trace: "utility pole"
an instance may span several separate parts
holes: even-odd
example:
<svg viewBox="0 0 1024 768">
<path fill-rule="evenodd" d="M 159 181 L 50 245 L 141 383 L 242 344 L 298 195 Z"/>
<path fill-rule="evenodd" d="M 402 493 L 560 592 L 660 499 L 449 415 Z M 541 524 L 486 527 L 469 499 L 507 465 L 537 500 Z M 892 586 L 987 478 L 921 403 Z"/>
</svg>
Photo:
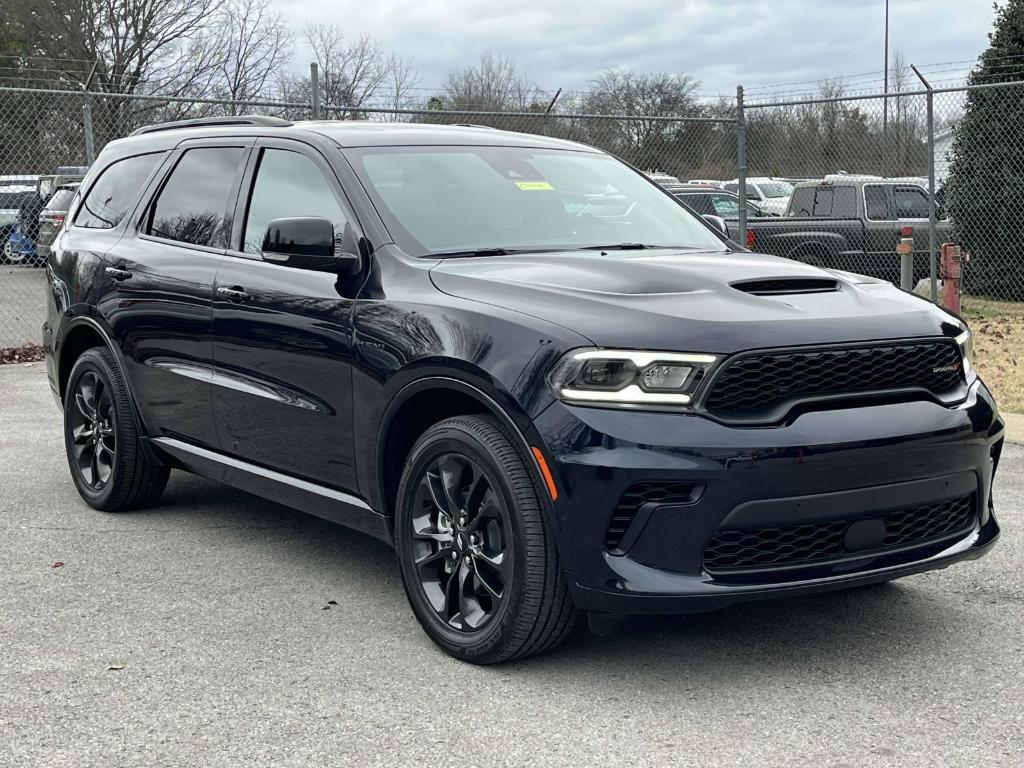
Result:
<svg viewBox="0 0 1024 768">
<path fill-rule="evenodd" d="M 883 102 L 882 143 L 881 151 L 882 169 L 882 176 L 888 176 L 887 157 L 887 125 L 888 111 L 889 45 L 889 0 L 885 0 L 884 45 Z"/>
</svg>

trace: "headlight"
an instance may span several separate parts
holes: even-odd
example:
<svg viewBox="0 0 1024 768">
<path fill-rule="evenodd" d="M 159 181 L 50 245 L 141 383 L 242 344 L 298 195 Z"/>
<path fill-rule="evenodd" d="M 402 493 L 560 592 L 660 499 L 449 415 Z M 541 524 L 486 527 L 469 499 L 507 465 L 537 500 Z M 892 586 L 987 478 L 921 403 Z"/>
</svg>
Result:
<svg viewBox="0 0 1024 768">
<path fill-rule="evenodd" d="M 547 379 L 560 399 L 572 402 L 618 405 L 686 405 L 690 403 L 710 370 L 718 359 L 716 355 L 622 350 L 585 349 L 570 351 L 552 369 Z"/>
<path fill-rule="evenodd" d="M 973 349 L 973 338 L 970 330 L 964 330 L 960 335 L 956 337 L 956 342 L 960 348 L 963 360 L 963 366 L 965 377 L 969 375 L 973 369 L 974 354 Z"/>
</svg>

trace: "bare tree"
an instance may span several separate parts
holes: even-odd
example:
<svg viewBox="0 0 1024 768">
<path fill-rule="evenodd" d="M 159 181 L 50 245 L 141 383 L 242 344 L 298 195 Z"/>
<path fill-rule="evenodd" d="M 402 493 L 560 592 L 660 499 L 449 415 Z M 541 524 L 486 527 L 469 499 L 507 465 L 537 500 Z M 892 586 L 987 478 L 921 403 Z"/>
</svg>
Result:
<svg viewBox="0 0 1024 768">
<path fill-rule="evenodd" d="M 389 89 L 387 102 L 387 106 L 393 109 L 408 109 L 416 105 L 418 98 L 416 93 L 420 83 L 419 75 L 411 60 L 392 55 L 389 58 L 389 76 L 387 85 Z M 401 115 L 394 118 L 400 119 Z"/>
<path fill-rule="evenodd" d="M 237 101 L 249 100 L 265 96 L 272 77 L 287 66 L 291 58 L 294 36 L 280 14 L 272 11 L 270 0 L 227 0 L 216 22 L 217 30 L 214 36 L 221 54 L 221 60 L 217 68 L 220 82 L 218 88 L 222 97 Z"/>
<path fill-rule="evenodd" d="M 584 110 L 589 113 L 624 116 L 671 117 L 693 117 L 701 114 L 701 109 L 694 96 L 698 84 L 686 75 L 662 73 L 654 74 L 639 74 L 625 71 L 607 70 L 594 80 L 583 100 Z M 665 144 L 672 141 L 686 126 L 681 123 L 639 118 L 612 122 L 600 127 L 614 151 L 645 167 L 649 166 Z"/>
<path fill-rule="evenodd" d="M 543 94 L 525 72 L 520 71 L 514 59 L 486 53 L 481 58 L 479 64 L 450 71 L 442 90 L 442 98 L 446 108 L 457 110 L 503 111 L 529 111 L 543 101 Z"/>
<path fill-rule="evenodd" d="M 159 72 L 161 80 L 173 81 L 184 71 L 194 68 L 195 62 L 184 55 L 190 41 L 201 36 L 224 0 L 78 0 L 74 3 L 63 0 L 36 0 L 26 22 L 35 53 L 45 56 L 98 62 L 93 87 L 112 93 L 130 93 L 138 90 L 142 82 Z"/>
<path fill-rule="evenodd" d="M 327 24 L 310 24 L 304 29 L 303 36 L 311 49 L 320 71 L 320 85 L 323 103 L 331 106 L 352 107 L 363 106 L 386 86 L 393 68 L 395 57 L 387 55 L 377 41 L 365 36 L 348 41 L 338 26 Z"/>
</svg>

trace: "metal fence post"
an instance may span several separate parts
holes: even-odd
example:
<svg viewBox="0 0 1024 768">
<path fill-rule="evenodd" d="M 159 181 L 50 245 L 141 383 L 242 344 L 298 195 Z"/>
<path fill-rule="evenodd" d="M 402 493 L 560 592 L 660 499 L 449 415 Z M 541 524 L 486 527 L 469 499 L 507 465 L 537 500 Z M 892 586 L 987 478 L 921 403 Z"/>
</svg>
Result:
<svg viewBox="0 0 1024 768">
<path fill-rule="evenodd" d="M 310 62 L 310 69 L 311 94 L 312 110 L 312 119 L 317 120 L 321 119 L 320 94 L 318 71 L 318 64 L 315 62 Z"/>
<path fill-rule="evenodd" d="M 926 88 L 926 124 L 928 167 L 928 198 L 929 220 L 929 264 L 930 298 L 933 303 L 937 301 L 937 222 L 935 178 L 934 115 L 934 94 L 931 86 L 915 66 L 910 66 Z"/>
<path fill-rule="evenodd" d="M 742 85 L 738 85 L 736 93 L 736 125 L 737 147 L 737 172 L 739 204 L 738 218 L 739 242 L 742 246 L 746 244 L 747 236 L 746 178 L 747 174 L 746 135 L 746 126 L 744 106 L 744 93 Z"/>
<path fill-rule="evenodd" d="M 91 98 L 88 92 L 84 97 L 82 109 L 83 113 L 83 121 L 84 143 L 86 165 L 91 165 L 95 159 L 95 149 L 92 117 Z"/>
</svg>

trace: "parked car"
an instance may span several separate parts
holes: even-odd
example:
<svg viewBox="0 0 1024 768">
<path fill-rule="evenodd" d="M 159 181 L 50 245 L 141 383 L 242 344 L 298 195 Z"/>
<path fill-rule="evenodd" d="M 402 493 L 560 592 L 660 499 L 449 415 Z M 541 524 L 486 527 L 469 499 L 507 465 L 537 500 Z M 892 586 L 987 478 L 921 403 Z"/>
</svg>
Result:
<svg viewBox="0 0 1024 768">
<path fill-rule="evenodd" d="M 49 247 L 58 231 L 62 225 L 67 211 L 79 186 L 77 182 L 57 187 L 39 216 L 38 238 L 36 244 L 36 250 L 40 259 L 45 259 L 49 254 Z"/>
<path fill-rule="evenodd" d="M 691 179 L 686 182 L 689 185 L 699 185 L 717 188 L 721 188 L 724 182 L 722 180 L 704 179 Z"/>
<path fill-rule="evenodd" d="M 674 191 L 673 195 L 702 216 L 716 216 L 722 219 L 726 227 L 725 231 L 728 236 L 735 240 L 738 236 L 738 224 L 740 205 L 740 199 L 736 194 L 717 189 L 698 186 L 684 188 Z M 762 215 L 761 211 L 749 200 L 746 204 L 748 221 Z"/>
<path fill-rule="evenodd" d="M 685 186 L 677 177 L 667 174 L 659 172 L 648 172 L 644 175 L 671 193 Z"/>
<path fill-rule="evenodd" d="M 782 216 L 788 208 L 790 196 L 793 191 L 793 186 L 784 180 L 764 177 L 751 177 L 746 180 L 746 194 L 748 199 L 758 205 L 764 215 L 775 216 Z M 722 188 L 731 192 L 738 193 L 739 187 L 738 179 L 723 183 Z"/>
<path fill-rule="evenodd" d="M 764 253 L 770 253 L 820 266 L 860 273 L 898 284 L 900 277 L 900 260 L 895 251 L 905 226 L 913 229 L 914 259 L 914 283 L 930 274 L 928 251 L 928 198 L 926 190 L 917 184 L 894 180 L 839 176 L 835 180 L 800 184 L 795 188 L 786 218 L 754 221 L 748 228 L 746 247 Z M 938 243 L 948 238 L 952 226 L 939 210 Z"/>
<path fill-rule="evenodd" d="M 44 204 L 38 194 L 35 182 L 26 184 L 16 183 L 7 183 L 0 186 L 0 255 L 0 262 L 19 264 L 33 262 L 36 257 L 35 240 L 38 234 L 38 218 Z"/>
<path fill-rule="evenodd" d="M 881 582 L 983 555 L 998 537 L 990 493 L 1005 430 L 995 404 L 972 366 L 970 332 L 959 317 L 880 281 L 740 251 L 676 199 L 602 150 L 552 138 L 473 127 L 233 117 L 154 126 L 105 145 L 50 250 L 44 340 L 50 384 L 63 410 L 65 444 L 72 481 L 87 504 L 111 512 L 157 504 L 172 468 L 191 471 L 354 527 L 393 545 L 412 612 L 431 639 L 452 656 L 476 663 L 493 663 L 552 649 L 567 636 L 579 614 L 675 613 Z M 616 214 L 593 215 L 582 204 L 597 188 L 632 201 Z"/>
</svg>

